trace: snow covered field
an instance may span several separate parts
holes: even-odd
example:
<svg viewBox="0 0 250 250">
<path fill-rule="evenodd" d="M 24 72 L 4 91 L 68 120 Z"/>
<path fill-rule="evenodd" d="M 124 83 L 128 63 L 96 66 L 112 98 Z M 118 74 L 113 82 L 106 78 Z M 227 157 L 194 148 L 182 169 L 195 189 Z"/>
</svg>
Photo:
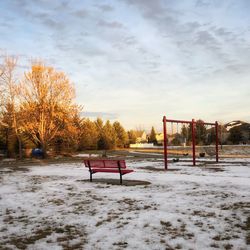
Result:
<svg viewBox="0 0 250 250">
<path fill-rule="evenodd" d="M 0 169 L 1 174 L 0 201 L 0 249 L 151 249 L 250 249 L 250 159 L 236 159 L 230 164 L 226 159 L 221 164 L 198 167 L 192 167 L 180 162 L 169 167 L 176 170 L 166 172 L 162 171 L 163 165 L 162 160 L 148 160 L 139 161 L 127 160 L 128 167 L 136 171 L 124 176 L 124 186 L 107 184 L 110 179 L 119 179 L 119 175 L 99 173 L 93 176 L 95 182 L 90 183 L 88 170 L 79 163 L 58 164 L 14 169 L 6 167 Z M 131 180 L 146 181 L 152 183 L 148 185 L 138 182 L 143 185 L 129 186 Z"/>
</svg>

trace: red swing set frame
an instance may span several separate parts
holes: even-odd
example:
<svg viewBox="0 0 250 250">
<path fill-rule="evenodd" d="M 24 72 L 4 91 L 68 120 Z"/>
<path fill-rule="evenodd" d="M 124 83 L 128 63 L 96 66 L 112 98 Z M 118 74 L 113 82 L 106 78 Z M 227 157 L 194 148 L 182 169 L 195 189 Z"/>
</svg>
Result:
<svg viewBox="0 0 250 250">
<path fill-rule="evenodd" d="M 167 125 L 168 121 L 170 123 L 190 124 L 191 128 L 192 148 L 192 156 L 193 166 L 197 165 L 196 164 L 196 152 L 195 143 L 196 127 L 196 123 L 197 123 L 193 118 L 191 121 L 179 120 L 167 119 L 165 115 L 163 118 L 163 124 L 164 144 L 164 154 L 165 170 L 169 169 L 168 168 L 168 164 L 167 160 L 168 160 L 167 140 Z M 219 142 L 218 137 L 218 122 L 216 121 L 213 123 L 205 122 L 202 124 L 207 125 L 215 126 L 215 133 L 216 137 L 215 148 L 215 154 L 216 162 L 219 162 L 218 147 Z"/>
</svg>

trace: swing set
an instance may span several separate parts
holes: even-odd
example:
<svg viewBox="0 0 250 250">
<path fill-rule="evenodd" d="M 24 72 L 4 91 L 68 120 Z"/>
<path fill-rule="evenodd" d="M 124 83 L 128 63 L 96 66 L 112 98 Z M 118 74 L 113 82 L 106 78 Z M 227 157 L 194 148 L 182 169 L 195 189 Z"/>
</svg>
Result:
<svg viewBox="0 0 250 250">
<path fill-rule="evenodd" d="M 185 146 L 186 148 L 186 142 L 187 142 L 189 138 L 188 133 L 188 129 L 190 128 L 191 133 L 190 136 L 192 152 L 192 162 L 194 167 L 196 164 L 196 135 L 199 135 L 200 132 L 199 129 L 197 134 L 197 128 L 199 124 L 201 124 L 205 126 L 210 126 L 215 128 L 215 159 L 217 163 L 219 161 L 218 150 L 218 142 L 219 144 L 218 135 L 218 123 L 217 121 L 213 123 L 197 121 L 196 122 L 193 118 L 191 121 L 179 120 L 167 119 L 165 115 L 163 118 L 163 125 L 164 145 L 164 154 L 165 170 L 169 169 L 168 168 L 168 144 L 167 128 L 167 124 L 171 124 L 172 136 L 173 134 L 173 124 L 177 124 L 177 131 L 176 135 L 179 135 L 178 126 L 178 124 L 182 124 L 184 128 L 186 124 L 190 126 L 189 127 L 187 130 L 187 138 L 185 138 L 184 148 Z M 203 157 L 205 156 L 205 153 L 200 153 L 200 156 Z M 173 159 L 174 163 L 175 162 L 179 161 L 179 159 Z M 188 156 L 188 153 L 185 153 L 184 156 Z"/>
</svg>

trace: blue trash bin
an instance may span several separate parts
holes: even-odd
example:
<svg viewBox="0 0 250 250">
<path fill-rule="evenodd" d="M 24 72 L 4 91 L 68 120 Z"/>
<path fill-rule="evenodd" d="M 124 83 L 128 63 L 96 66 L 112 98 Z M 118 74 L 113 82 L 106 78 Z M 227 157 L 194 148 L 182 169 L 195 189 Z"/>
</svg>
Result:
<svg viewBox="0 0 250 250">
<path fill-rule="evenodd" d="M 43 151 L 43 150 L 39 148 L 35 148 L 33 149 L 32 150 L 32 156 L 35 157 L 40 158 L 44 156 Z"/>
</svg>

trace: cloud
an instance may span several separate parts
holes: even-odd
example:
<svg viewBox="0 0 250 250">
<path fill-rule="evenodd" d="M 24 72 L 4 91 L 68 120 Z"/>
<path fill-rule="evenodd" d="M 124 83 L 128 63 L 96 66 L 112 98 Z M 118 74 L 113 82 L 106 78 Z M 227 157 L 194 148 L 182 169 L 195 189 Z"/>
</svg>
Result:
<svg viewBox="0 0 250 250">
<path fill-rule="evenodd" d="M 102 4 L 104 5 L 97 5 L 95 6 L 101 10 L 101 11 L 106 12 L 110 12 L 114 10 L 114 7 L 110 5 L 106 4 Z"/>
<path fill-rule="evenodd" d="M 231 74 L 237 74 L 239 75 L 247 73 L 249 70 L 250 65 L 249 64 L 237 63 L 233 63 L 235 64 L 230 64 L 224 65 L 226 66 L 222 68 L 214 71 L 215 74 L 220 74 L 222 76 L 226 74 L 226 75 Z"/>
<path fill-rule="evenodd" d="M 115 113 L 101 112 L 81 112 L 81 114 L 83 117 L 94 118 L 98 118 L 98 117 L 103 119 L 106 120 L 111 120 L 118 119 L 119 116 Z"/>
<path fill-rule="evenodd" d="M 111 22 L 103 20 L 99 20 L 97 24 L 99 26 L 107 28 L 116 29 L 120 29 L 124 27 L 122 23 L 115 21 L 111 21 Z"/>
<path fill-rule="evenodd" d="M 236 36 L 234 36 L 232 32 L 229 31 L 222 27 L 216 28 L 218 27 L 213 27 L 212 29 L 217 36 L 223 37 L 228 40 L 232 40 L 227 38 L 231 37 L 236 38 Z"/>
<path fill-rule="evenodd" d="M 134 37 L 136 36 L 126 36 L 123 40 L 123 42 L 127 45 L 135 45 L 137 42 L 136 38 Z"/>
<path fill-rule="evenodd" d="M 40 19 L 44 25 L 45 25 L 51 29 L 57 30 L 61 30 L 62 32 L 62 30 L 65 26 L 64 23 L 61 22 L 53 19 L 54 18 L 50 18 L 48 15 L 45 19 L 45 16 L 42 20 Z"/>
<path fill-rule="evenodd" d="M 217 93 L 224 93 L 220 101 L 226 103 L 226 93 L 230 90 L 241 93 L 248 91 L 250 46 L 249 48 L 250 30 L 249 26 L 250 20 L 247 5 L 244 1 L 222 1 L 196 0 L 186 1 L 140 0 L 106 1 L 102 3 L 97 0 L 51 1 L 47 0 L 29 1 L 20 0 L 6 1 L 2 0 L 0 4 L 1 13 L 0 20 L 5 26 L 0 27 L 1 35 L 0 46 L 14 54 L 24 54 L 49 60 L 52 65 L 65 71 L 76 84 L 78 100 L 93 110 L 99 110 L 100 107 L 107 112 L 85 112 L 82 116 L 115 118 L 130 119 L 130 123 L 134 123 L 139 120 L 148 121 L 155 119 L 164 111 L 171 115 L 186 114 L 199 113 L 201 109 L 211 114 L 211 110 L 205 107 Z M 188 96 L 193 96 L 192 103 L 187 100 Z M 193 94 L 194 89 L 200 89 L 197 95 Z M 219 91 L 210 91 L 210 87 L 215 90 L 220 86 Z M 125 106 L 127 111 L 122 111 Z"/>
<path fill-rule="evenodd" d="M 89 14 L 87 10 L 83 9 L 81 10 L 79 10 L 72 12 L 72 15 L 74 15 L 80 18 L 86 18 Z"/>
<path fill-rule="evenodd" d="M 246 37 L 249 39 L 249 33 L 242 32 L 242 25 L 237 30 L 229 25 L 231 21 L 232 17 L 224 25 L 218 17 L 222 14 L 225 15 L 224 10 L 225 4 L 218 4 L 218 9 L 216 14 L 214 14 L 216 7 L 216 3 L 207 5 L 208 2 L 204 1 L 198 2 L 199 8 L 199 16 L 188 12 L 192 4 L 187 7 L 184 3 L 183 6 L 178 5 L 177 10 L 174 3 L 170 4 L 163 1 L 158 3 L 154 7 L 147 1 L 135 1 L 134 4 L 142 14 L 143 17 L 147 20 L 159 31 L 159 35 L 166 39 L 166 44 L 170 41 L 178 47 L 174 48 L 176 60 L 183 64 L 183 74 L 193 75 L 203 77 L 214 71 L 216 67 L 231 72 L 239 72 L 250 66 L 246 60 L 244 55 L 249 55 L 249 48 Z M 201 17 L 202 13 L 206 13 L 215 15 L 213 20 L 209 20 L 205 17 Z M 155 12 L 158 14 L 152 14 L 150 9 Z M 230 7 L 229 1 L 227 7 Z M 241 58 L 239 63 L 239 54 Z M 191 67 L 196 70 L 190 70 Z M 227 20 L 227 15 L 224 20 Z"/>
<path fill-rule="evenodd" d="M 137 38 L 134 36 L 132 36 L 128 35 L 130 36 L 126 36 L 118 37 L 114 43 L 112 45 L 113 47 L 118 49 L 120 50 L 124 49 L 128 49 L 130 47 L 134 46 L 138 44 Z"/>
<path fill-rule="evenodd" d="M 158 17 L 163 16 L 161 15 L 165 13 L 165 8 L 161 1 L 159 0 L 153 0 L 155 1 L 147 0 L 136 0 L 138 1 L 130 0 L 124 0 L 124 2 L 126 2 L 130 5 L 136 6 L 138 9 L 142 11 L 145 17 Z"/>
<path fill-rule="evenodd" d="M 202 26 L 199 22 L 195 21 L 191 21 L 190 23 L 189 21 L 185 23 L 184 26 L 184 30 L 186 30 L 186 33 L 193 32 L 194 32 Z"/>
<path fill-rule="evenodd" d="M 196 6 L 199 7 L 207 7 L 211 5 L 211 1 L 209 0 L 197 0 L 196 2 Z"/>
<path fill-rule="evenodd" d="M 207 31 L 205 30 L 201 30 L 203 31 L 198 31 L 196 34 L 196 38 L 194 42 L 195 44 L 205 46 L 203 45 L 210 47 L 218 47 L 219 45 L 219 44 L 216 38 Z"/>
</svg>

